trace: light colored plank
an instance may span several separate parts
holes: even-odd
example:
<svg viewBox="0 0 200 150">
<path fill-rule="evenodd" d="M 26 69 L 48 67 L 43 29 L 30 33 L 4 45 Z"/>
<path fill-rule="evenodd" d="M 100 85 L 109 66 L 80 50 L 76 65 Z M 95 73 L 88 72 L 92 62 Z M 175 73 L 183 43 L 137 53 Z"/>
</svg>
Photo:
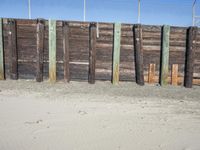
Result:
<svg viewBox="0 0 200 150">
<path fill-rule="evenodd" d="M 117 84 L 119 84 L 119 70 L 120 58 L 120 54 L 121 38 L 121 24 L 119 23 L 115 23 L 114 28 L 114 44 L 113 59 L 113 69 L 112 82 L 114 85 Z"/>
<path fill-rule="evenodd" d="M 168 79 L 169 63 L 169 40 L 170 30 L 170 26 L 166 25 L 164 27 L 163 25 L 162 44 L 162 56 L 161 60 L 162 58 L 161 63 L 162 61 L 161 66 L 161 81 L 160 79 L 161 83 L 160 83 L 161 85 L 162 86 L 167 85 L 168 83 Z"/>
<path fill-rule="evenodd" d="M 49 78 L 50 82 L 56 82 L 56 20 L 49 20 Z"/>
<path fill-rule="evenodd" d="M 172 67 L 172 71 L 171 84 L 175 86 L 179 85 L 178 84 L 178 64 L 173 64 Z"/>
<path fill-rule="evenodd" d="M 150 64 L 149 67 L 148 82 L 151 84 L 155 83 L 155 71 L 156 67 L 155 69 L 156 64 Z"/>
</svg>

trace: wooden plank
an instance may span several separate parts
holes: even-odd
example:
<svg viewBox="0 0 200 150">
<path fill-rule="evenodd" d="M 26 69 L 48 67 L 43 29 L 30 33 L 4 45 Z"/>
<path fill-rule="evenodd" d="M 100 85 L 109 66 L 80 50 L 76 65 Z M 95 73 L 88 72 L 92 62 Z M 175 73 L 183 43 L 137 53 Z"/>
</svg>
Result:
<svg viewBox="0 0 200 150">
<path fill-rule="evenodd" d="M 188 29 L 187 38 L 186 54 L 185 71 L 184 86 L 187 88 L 192 88 L 193 81 L 193 77 L 194 63 L 194 55 L 196 47 L 196 41 L 197 31 L 197 27 L 191 27 Z"/>
<path fill-rule="evenodd" d="M 166 25 L 164 27 L 163 25 L 162 34 L 162 52 L 161 56 L 162 54 L 161 61 L 161 73 L 160 82 L 161 86 L 167 85 L 168 83 L 168 79 L 169 63 L 169 42 L 170 30 L 170 26 Z"/>
<path fill-rule="evenodd" d="M 56 82 L 56 20 L 51 20 L 50 18 L 49 23 L 49 78 L 50 82 Z"/>
<path fill-rule="evenodd" d="M 89 68 L 88 81 L 90 84 L 94 84 L 95 82 L 95 76 L 96 60 L 96 42 L 97 32 L 96 25 L 95 23 L 91 23 L 90 26 L 90 35 L 89 39 L 90 37 L 89 46 Z"/>
<path fill-rule="evenodd" d="M 173 64 L 172 67 L 171 82 L 172 85 L 177 86 L 178 84 L 178 64 Z"/>
<path fill-rule="evenodd" d="M 143 86 L 144 84 L 144 70 L 143 57 L 144 53 L 143 55 L 143 49 L 142 34 L 142 26 L 139 24 L 138 24 L 134 26 L 134 41 L 135 47 L 134 45 L 135 49 L 135 63 L 136 79 L 136 83 L 139 85 Z"/>
<path fill-rule="evenodd" d="M 120 54 L 121 38 L 121 23 L 115 23 L 114 26 L 114 42 L 113 57 L 113 63 L 112 78 L 112 82 L 115 86 L 115 84 L 119 84 L 119 72 L 120 58 Z"/>
<path fill-rule="evenodd" d="M 70 69 L 69 64 L 69 24 L 67 22 L 63 22 L 63 33 L 62 31 L 63 35 L 63 51 L 64 55 L 63 60 L 64 58 L 63 62 L 64 60 L 64 80 L 67 82 L 71 81 L 70 80 L 70 72 L 69 67 Z"/>
<path fill-rule="evenodd" d="M 4 49 L 3 44 L 3 21 L 1 17 L 0 20 L 0 80 L 4 80 L 5 79 L 4 72 L 4 54 L 3 49 L 4 51 L 3 47 Z"/>
<path fill-rule="evenodd" d="M 9 67 L 10 79 L 17 80 L 18 78 L 18 71 L 17 73 L 18 69 L 17 56 L 17 45 L 16 30 L 16 23 L 14 19 L 8 19 L 8 44 L 9 54 L 9 58 L 10 62 L 9 63 Z"/>
<path fill-rule="evenodd" d="M 43 80 L 43 63 L 44 47 L 44 20 L 38 19 L 37 24 L 37 36 L 36 34 L 37 38 L 36 42 L 37 44 L 37 56 L 36 71 L 36 81 L 38 82 L 42 82 Z"/>
<path fill-rule="evenodd" d="M 150 64 L 149 67 L 148 82 L 151 84 L 155 83 L 155 76 L 156 64 Z"/>
</svg>

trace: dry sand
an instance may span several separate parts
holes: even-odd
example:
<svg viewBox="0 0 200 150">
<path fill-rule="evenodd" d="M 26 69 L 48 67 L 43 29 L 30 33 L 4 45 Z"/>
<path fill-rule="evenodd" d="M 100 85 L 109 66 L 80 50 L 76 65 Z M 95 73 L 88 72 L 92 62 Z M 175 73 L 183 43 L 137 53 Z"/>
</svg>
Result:
<svg viewBox="0 0 200 150">
<path fill-rule="evenodd" d="M 39 83 L 32 81 L 8 81 L 0 81 L 0 150 L 200 150 L 200 87 L 195 87 L 192 89 L 186 89 L 182 87 L 173 87 L 171 86 L 163 87 L 148 85 L 144 87 L 137 86 L 135 83 L 122 83 L 118 86 L 113 86 L 108 82 L 98 82 L 94 85 L 82 82 L 61 83 L 51 84 L 47 82 Z"/>
</svg>

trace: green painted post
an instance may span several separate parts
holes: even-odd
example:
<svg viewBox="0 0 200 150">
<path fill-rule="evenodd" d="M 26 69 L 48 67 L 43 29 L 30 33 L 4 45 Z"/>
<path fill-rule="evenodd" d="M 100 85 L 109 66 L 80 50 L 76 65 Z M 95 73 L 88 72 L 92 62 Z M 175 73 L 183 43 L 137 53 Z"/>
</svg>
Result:
<svg viewBox="0 0 200 150">
<path fill-rule="evenodd" d="M 112 82 L 114 85 L 119 84 L 119 72 L 120 58 L 120 54 L 121 38 L 121 24 L 119 23 L 115 23 L 114 28 L 114 43 L 113 58 L 113 67 L 112 74 L 113 72 L 112 77 Z"/>
<path fill-rule="evenodd" d="M 56 82 L 56 20 L 50 20 L 49 18 L 49 78 L 50 82 Z"/>
<path fill-rule="evenodd" d="M 3 47 L 3 22 L 1 17 L 0 20 L 0 80 L 4 80 L 5 79 L 4 76 L 4 62 Z"/>
<path fill-rule="evenodd" d="M 161 60 L 162 58 L 161 63 L 161 75 L 160 82 L 161 86 L 167 85 L 168 83 L 168 79 L 169 63 L 169 42 L 170 30 L 170 26 L 166 25 L 163 26 L 162 35 L 162 55 Z"/>
</svg>

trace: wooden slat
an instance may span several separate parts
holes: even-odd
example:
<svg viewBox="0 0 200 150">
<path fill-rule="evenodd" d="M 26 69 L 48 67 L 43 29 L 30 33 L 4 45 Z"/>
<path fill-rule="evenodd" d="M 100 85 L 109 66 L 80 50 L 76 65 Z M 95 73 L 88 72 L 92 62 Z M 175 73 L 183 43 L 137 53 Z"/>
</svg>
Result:
<svg viewBox="0 0 200 150">
<path fill-rule="evenodd" d="M 42 82 L 43 80 L 43 57 L 44 53 L 43 55 L 44 51 L 44 20 L 40 20 L 40 18 L 37 23 L 37 36 L 36 34 L 37 38 L 36 40 L 37 42 L 36 41 L 37 47 L 37 56 L 36 71 L 36 81 L 38 82 Z"/>
<path fill-rule="evenodd" d="M 89 68 L 88 81 L 90 84 L 94 84 L 95 82 L 95 74 L 96 58 L 96 42 L 97 32 L 96 25 L 95 23 L 91 23 L 90 28 L 90 34 L 89 49 Z"/>
<path fill-rule="evenodd" d="M 161 86 L 169 84 L 168 83 L 168 78 L 169 62 L 169 42 L 170 30 L 170 26 L 165 25 L 164 27 L 163 25 L 162 36 L 162 50 L 161 65 L 161 73 L 160 82 Z"/>
<path fill-rule="evenodd" d="M 50 82 L 56 82 L 56 20 L 49 20 L 49 78 Z"/>
<path fill-rule="evenodd" d="M 172 85 L 177 86 L 178 84 L 178 64 L 173 64 L 172 67 L 171 82 Z"/>
<path fill-rule="evenodd" d="M 193 77 L 194 63 L 194 55 L 196 47 L 196 41 L 197 31 L 197 27 L 191 27 L 188 29 L 187 40 L 186 57 L 185 71 L 184 86 L 187 88 L 192 88 L 193 81 Z"/>
<path fill-rule="evenodd" d="M 155 76 L 156 64 L 150 64 L 149 67 L 148 82 L 151 84 L 155 83 Z"/>
<path fill-rule="evenodd" d="M 3 44 L 3 32 L 2 28 L 3 30 L 3 25 L 2 18 L 0 18 L 0 80 L 4 80 L 5 79 L 4 72 L 4 59 Z"/>
<path fill-rule="evenodd" d="M 16 23 L 14 19 L 8 19 L 8 41 L 9 57 L 9 61 L 10 59 L 9 65 L 10 75 L 10 79 L 17 80 L 18 78 L 18 74 L 17 69 L 18 71 L 17 55 L 17 46 L 16 31 Z"/>
<path fill-rule="evenodd" d="M 115 23 L 114 28 L 114 42 L 113 57 L 113 63 L 112 78 L 112 82 L 115 86 L 115 84 L 119 84 L 119 71 L 120 57 L 120 53 L 121 37 L 121 24 L 119 23 Z"/>
<path fill-rule="evenodd" d="M 70 77 L 69 62 L 69 24 L 67 22 L 63 22 L 63 51 L 64 55 L 63 60 L 64 58 L 63 62 L 64 60 L 64 79 L 67 83 L 68 82 L 70 81 Z"/>
<path fill-rule="evenodd" d="M 136 83 L 142 86 L 144 85 L 144 71 L 143 56 L 144 55 L 143 52 L 142 34 L 142 27 L 139 23 L 138 25 L 135 25 L 134 29 L 134 33 L 135 37 L 134 35 L 135 52 L 135 62 L 136 78 Z"/>
</svg>

